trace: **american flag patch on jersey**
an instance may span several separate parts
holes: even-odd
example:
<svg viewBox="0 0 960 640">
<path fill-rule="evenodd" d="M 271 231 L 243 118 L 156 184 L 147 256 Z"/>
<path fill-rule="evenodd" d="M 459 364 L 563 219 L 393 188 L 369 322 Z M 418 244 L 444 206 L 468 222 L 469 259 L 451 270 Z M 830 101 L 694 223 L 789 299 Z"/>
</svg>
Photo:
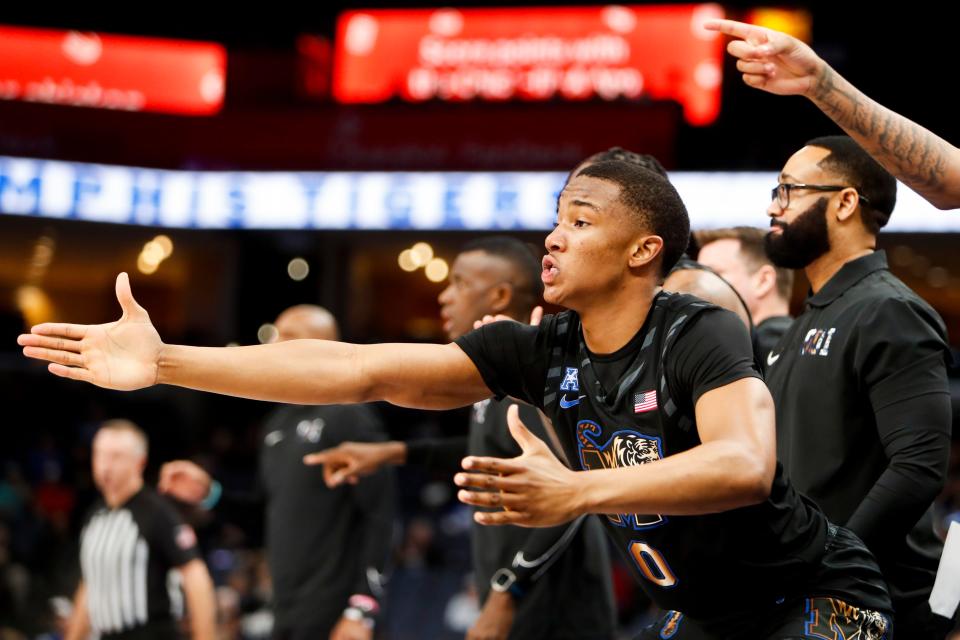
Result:
<svg viewBox="0 0 960 640">
<path fill-rule="evenodd" d="M 634 412 L 639 413 L 648 412 L 657 408 L 657 398 L 655 390 L 635 394 L 634 399 Z"/>
</svg>

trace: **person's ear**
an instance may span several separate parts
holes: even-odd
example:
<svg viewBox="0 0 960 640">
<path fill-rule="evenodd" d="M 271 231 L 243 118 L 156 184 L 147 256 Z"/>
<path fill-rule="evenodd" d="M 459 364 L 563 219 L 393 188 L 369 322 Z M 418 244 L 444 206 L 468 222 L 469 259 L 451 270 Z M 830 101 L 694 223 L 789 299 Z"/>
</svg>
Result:
<svg viewBox="0 0 960 640">
<path fill-rule="evenodd" d="M 654 262 L 657 257 L 662 254 L 664 242 L 662 237 L 655 235 L 645 235 L 637 238 L 636 242 L 630 247 L 630 253 L 628 264 L 629 268 L 639 268 L 644 267 Z"/>
<path fill-rule="evenodd" d="M 772 265 L 764 264 L 757 270 L 753 276 L 755 298 L 763 298 L 776 288 L 777 284 L 777 275 L 776 270 Z"/>
<path fill-rule="evenodd" d="M 513 295 L 513 286 L 508 282 L 504 282 L 497 285 L 491 289 L 491 294 L 490 308 L 493 316 L 504 312 L 511 306 Z"/>
<path fill-rule="evenodd" d="M 839 192 L 839 196 L 836 201 L 835 217 L 840 222 L 845 223 L 853 218 L 857 211 L 858 206 L 861 202 L 857 191 L 852 188 L 847 188 Z"/>
</svg>

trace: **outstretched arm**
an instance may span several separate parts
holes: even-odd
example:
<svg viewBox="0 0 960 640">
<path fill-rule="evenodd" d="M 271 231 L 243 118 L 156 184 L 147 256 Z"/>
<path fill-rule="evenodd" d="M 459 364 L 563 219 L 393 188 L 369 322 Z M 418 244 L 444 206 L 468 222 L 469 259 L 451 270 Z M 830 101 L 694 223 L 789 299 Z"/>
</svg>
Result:
<svg viewBox="0 0 960 640">
<path fill-rule="evenodd" d="M 50 362 L 49 370 L 56 375 L 119 390 L 133 390 L 159 383 L 254 399 L 303 404 L 353 403 L 382 400 L 409 407 L 444 409 L 466 405 L 491 396 L 474 364 L 456 345 L 396 344 L 359 345 L 317 340 L 299 340 L 245 347 L 206 348 L 163 344 L 147 313 L 133 298 L 126 273 L 117 277 L 116 291 L 123 313 L 119 321 L 98 325 L 50 323 L 38 325 L 17 340 L 26 356 Z"/>
<path fill-rule="evenodd" d="M 738 59 L 737 67 L 747 85 L 779 95 L 802 95 L 808 98 L 890 172 L 938 208 L 947 209 L 960 207 L 960 150 L 930 131 L 872 100 L 835 71 L 806 44 L 782 32 L 729 20 L 712 20 L 705 23 L 705 27 L 737 38 L 728 45 L 728 52 Z"/>
</svg>

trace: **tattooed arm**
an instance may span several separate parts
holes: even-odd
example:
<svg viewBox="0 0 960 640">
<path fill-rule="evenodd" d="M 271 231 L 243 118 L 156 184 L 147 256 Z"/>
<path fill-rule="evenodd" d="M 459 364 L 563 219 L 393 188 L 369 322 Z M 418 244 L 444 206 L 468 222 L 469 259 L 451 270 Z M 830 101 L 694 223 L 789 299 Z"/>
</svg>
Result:
<svg viewBox="0 0 960 640">
<path fill-rule="evenodd" d="M 870 99 L 825 63 L 823 70 L 817 79 L 812 94 L 808 96 L 818 107 L 852 137 L 892 174 L 940 209 L 960 208 L 960 150 L 930 131 Z"/>
<path fill-rule="evenodd" d="M 738 59 L 737 66 L 746 84 L 779 95 L 802 95 L 807 97 L 863 147 L 890 172 L 934 205 L 942 209 L 960 208 L 960 150 L 928 130 L 872 100 L 837 73 L 806 44 L 786 34 L 765 28 L 727 20 L 711 20 L 704 27 L 738 38 L 728 44 L 728 51 Z"/>
</svg>

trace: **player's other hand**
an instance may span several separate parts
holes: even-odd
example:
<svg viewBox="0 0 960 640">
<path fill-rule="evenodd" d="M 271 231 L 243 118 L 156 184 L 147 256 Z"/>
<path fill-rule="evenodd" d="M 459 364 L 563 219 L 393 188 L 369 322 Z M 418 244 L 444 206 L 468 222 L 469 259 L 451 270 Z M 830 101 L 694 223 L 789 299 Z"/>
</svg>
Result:
<svg viewBox="0 0 960 640">
<path fill-rule="evenodd" d="M 477 511 L 474 516 L 476 522 L 486 525 L 499 525 L 508 524 L 532 527 L 544 527 L 557 525 L 570 521 L 584 513 L 584 501 L 576 473 L 563 465 L 544 442 L 528 430 L 520 419 L 518 405 L 511 405 L 507 414 L 509 431 L 522 450 L 521 455 L 510 459 L 470 456 L 463 460 L 463 472 L 456 474 L 454 481 L 462 489 L 457 493 L 460 501 L 473 506 L 489 508 L 494 511 Z"/>
</svg>

